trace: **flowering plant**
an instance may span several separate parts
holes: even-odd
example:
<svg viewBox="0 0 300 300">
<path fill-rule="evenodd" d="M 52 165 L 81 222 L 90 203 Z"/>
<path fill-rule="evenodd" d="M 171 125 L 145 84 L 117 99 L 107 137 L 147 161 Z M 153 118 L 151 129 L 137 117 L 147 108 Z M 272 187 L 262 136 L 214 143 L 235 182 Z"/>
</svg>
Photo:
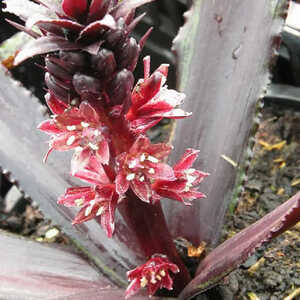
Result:
<svg viewBox="0 0 300 300">
<path fill-rule="evenodd" d="M 149 295 L 153 295 L 161 288 L 173 291 L 167 295 L 187 299 L 212 286 L 223 276 L 239 264 L 263 241 L 273 237 L 299 220 L 299 194 L 259 222 L 212 251 L 200 264 L 195 279 L 191 282 L 191 275 L 178 252 L 164 217 L 161 202 L 172 201 L 177 206 L 184 205 L 193 210 L 193 201 L 209 201 L 196 187 L 207 177 L 208 173 L 192 168 L 200 151 L 190 148 L 184 150 L 180 159 L 173 167 L 165 162 L 173 147 L 167 143 L 152 144 L 146 133 L 163 118 L 178 119 L 192 115 L 177 107 L 184 102 L 185 95 L 166 86 L 169 65 L 162 64 L 150 75 L 150 56 L 144 58 L 144 78 L 138 80 L 135 86 L 133 73 L 142 49 L 151 31 L 147 31 L 138 43 L 130 34 L 143 16 L 134 17 L 136 8 L 152 0 L 64 0 L 60 2 L 41 0 L 29 4 L 38 14 L 25 15 L 18 0 L 7 0 L 7 10 L 17 14 L 25 21 L 25 26 L 9 22 L 29 34 L 35 39 L 26 45 L 16 57 L 15 63 L 19 64 L 32 55 L 45 54 L 45 83 L 47 87 L 46 101 L 53 117 L 41 123 L 38 129 L 50 135 L 49 149 L 45 157 L 45 161 L 53 150 L 61 151 L 74 150 L 70 165 L 71 175 L 90 185 L 69 187 L 57 200 L 60 205 L 77 208 L 72 224 L 80 224 L 92 220 L 101 226 L 108 238 L 125 239 L 127 244 L 139 246 L 134 264 L 143 260 L 142 265 L 127 273 L 130 283 L 125 293 L 126 297 L 132 296 L 141 288 L 147 287 Z M 120 279 L 102 266 L 102 271 L 120 285 Z M 127 227 L 125 231 L 116 221 L 117 210 Z M 120 265 L 129 265 L 125 252 Z M 121 248 L 112 247 L 112 255 Z M 233 251 L 230 257 L 223 257 L 229 251 Z M 33 26 L 39 29 L 38 34 Z"/>
</svg>

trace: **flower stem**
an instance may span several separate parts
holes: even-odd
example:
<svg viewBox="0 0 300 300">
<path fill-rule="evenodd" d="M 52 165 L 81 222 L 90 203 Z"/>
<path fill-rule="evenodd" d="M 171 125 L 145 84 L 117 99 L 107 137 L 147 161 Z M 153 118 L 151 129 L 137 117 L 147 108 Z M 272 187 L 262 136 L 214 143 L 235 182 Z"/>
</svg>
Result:
<svg viewBox="0 0 300 300">
<path fill-rule="evenodd" d="M 169 260 L 178 266 L 181 271 L 174 276 L 174 288 L 172 292 L 172 296 L 177 296 L 179 293 L 187 284 L 191 280 L 189 272 L 177 252 L 171 235 L 168 229 L 160 203 L 152 204 L 148 204 L 142 201 L 130 190 L 127 193 L 127 199 L 119 206 L 119 210 L 129 227 L 135 234 L 142 250 L 147 259 L 151 257 L 153 254 L 158 253 L 168 256 Z"/>
</svg>

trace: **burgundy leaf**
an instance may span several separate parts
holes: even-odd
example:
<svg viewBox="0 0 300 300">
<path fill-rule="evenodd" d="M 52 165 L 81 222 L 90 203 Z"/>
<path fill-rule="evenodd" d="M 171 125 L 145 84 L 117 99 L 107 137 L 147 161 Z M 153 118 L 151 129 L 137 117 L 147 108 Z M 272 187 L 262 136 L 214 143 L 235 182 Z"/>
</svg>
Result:
<svg viewBox="0 0 300 300">
<path fill-rule="evenodd" d="M 14 63 L 17 65 L 29 58 L 36 55 L 41 54 L 52 52 L 60 50 L 76 50 L 80 49 L 80 45 L 70 42 L 67 40 L 63 38 L 58 37 L 54 37 L 48 36 L 50 37 L 44 37 L 38 38 L 38 39 L 28 43 L 18 54 L 15 59 Z"/>
<path fill-rule="evenodd" d="M 191 9 L 186 15 L 187 21 L 174 42 L 174 49 L 178 56 L 179 90 L 186 92 L 186 97 L 183 108 L 186 111 L 193 111 L 193 116 L 188 120 L 178 121 L 175 128 L 173 145 L 176 150 L 171 157 L 171 162 L 175 162 L 187 146 L 201 151 L 195 167 L 211 174 L 209 178 L 202 184 L 201 191 L 208 196 L 206 201 L 194 201 L 192 210 L 188 207 L 181 207 L 174 201 L 162 201 L 169 227 L 174 237 L 183 236 L 194 244 L 205 241 L 210 245 L 216 245 L 224 220 L 224 214 L 233 194 L 237 172 L 242 168 L 241 161 L 244 155 L 256 111 L 259 106 L 258 102 L 269 79 L 269 66 L 276 56 L 274 41 L 279 34 L 283 24 L 287 1 L 276 1 L 276 10 L 269 0 L 254 1 L 225 0 L 221 1 L 194 1 Z M 235 167 L 222 158 L 222 154 L 228 156 L 240 166 Z"/>
<path fill-rule="evenodd" d="M 84 26 L 76 22 L 69 20 L 38 20 L 33 23 L 35 24 L 29 24 L 32 25 L 37 25 L 43 28 L 44 26 L 51 25 L 57 26 L 57 28 L 64 28 L 73 31 L 78 32 L 84 28 Z"/>
<path fill-rule="evenodd" d="M 27 28 L 26 27 L 19 24 L 10 20 L 6 19 L 6 21 L 19 30 L 24 32 L 28 34 L 34 38 L 39 38 L 40 36 L 39 34 Z"/>
<path fill-rule="evenodd" d="M 93 22 L 84 28 L 81 32 L 78 39 L 79 40 L 86 38 L 91 37 L 95 35 L 99 35 L 102 29 L 115 29 L 116 27 L 116 23 L 114 19 L 111 15 L 107 14 L 102 20 Z"/>
<path fill-rule="evenodd" d="M 277 236 L 300 221 L 300 191 L 297 194 L 258 221 L 248 227 L 223 243 L 211 252 L 199 265 L 197 271 L 196 276 L 182 292 L 179 298 L 180 300 L 189 299 L 193 296 L 197 295 L 213 286 L 221 279 L 235 269 L 252 255 L 254 251 L 264 243 Z"/>
<path fill-rule="evenodd" d="M 65 299 L 69 296 L 79 293 L 86 293 L 93 289 L 97 289 L 100 296 L 103 289 L 108 289 L 107 291 L 114 292 L 115 289 L 109 281 L 101 275 L 86 261 L 82 259 L 79 255 L 74 253 L 68 248 L 55 245 L 43 244 L 16 237 L 2 231 L 0 231 L 0 246 L 2 250 L 0 253 L 1 264 L 0 273 L 0 299 L 22 299 L 26 300 L 33 299 Z M 99 297 L 98 299 L 108 299 Z"/>
</svg>

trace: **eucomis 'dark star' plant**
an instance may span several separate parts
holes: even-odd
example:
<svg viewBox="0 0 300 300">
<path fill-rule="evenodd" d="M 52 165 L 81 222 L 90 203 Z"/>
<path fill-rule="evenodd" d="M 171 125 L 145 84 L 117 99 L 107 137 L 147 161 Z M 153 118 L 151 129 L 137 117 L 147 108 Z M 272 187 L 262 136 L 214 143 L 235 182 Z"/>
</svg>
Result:
<svg viewBox="0 0 300 300">
<path fill-rule="evenodd" d="M 45 55 L 45 83 L 47 87 L 46 101 L 53 117 L 41 123 L 38 129 L 50 135 L 49 150 L 45 157 L 45 161 L 53 150 L 61 151 L 74 150 L 70 165 L 71 175 L 90 185 L 70 187 L 58 199 L 59 204 L 69 207 L 76 207 L 78 212 L 72 224 L 79 224 L 94 219 L 101 225 L 108 238 L 112 238 L 115 230 L 115 215 L 118 208 L 129 228 L 135 233 L 147 262 L 126 274 L 130 282 L 126 292 L 126 298 L 136 294 L 140 288 L 147 287 L 150 297 L 160 289 L 174 290 L 172 296 L 180 295 L 180 299 L 187 299 L 212 286 L 247 257 L 257 246 L 296 223 L 299 219 L 299 194 L 264 218 L 214 250 L 201 262 L 195 279 L 190 283 L 191 277 L 176 248 L 163 215 L 160 202 L 175 200 L 193 208 L 192 200 L 206 197 L 197 187 L 209 174 L 192 168 L 200 151 L 190 148 L 185 150 L 180 160 L 172 167 L 166 161 L 172 149 L 172 145 L 165 143 L 153 144 L 146 135 L 147 131 L 164 118 L 177 119 L 192 115 L 177 107 L 184 102 L 185 94 L 167 88 L 168 65 L 163 64 L 150 74 L 150 56 L 144 58 L 144 78 L 137 81 L 135 85 L 133 73 L 141 51 L 152 29 L 149 29 L 138 43 L 130 34 L 144 15 L 135 18 L 135 8 L 153 0 L 65 0 L 61 1 L 35 0 L 36 4 L 27 2 L 35 9 L 31 17 L 22 13 L 22 6 L 18 0 L 6 0 L 7 10 L 16 13 L 25 22 L 25 26 L 10 22 L 36 39 L 26 45 L 16 57 L 14 63 L 18 64 L 34 55 L 40 54 Z"/>
</svg>

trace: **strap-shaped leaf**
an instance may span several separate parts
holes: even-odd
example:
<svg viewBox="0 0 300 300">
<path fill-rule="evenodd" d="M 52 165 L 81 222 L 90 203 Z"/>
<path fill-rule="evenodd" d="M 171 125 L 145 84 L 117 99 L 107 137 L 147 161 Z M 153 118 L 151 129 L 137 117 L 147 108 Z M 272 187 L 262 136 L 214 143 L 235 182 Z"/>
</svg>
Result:
<svg viewBox="0 0 300 300">
<path fill-rule="evenodd" d="M 73 252 L 68 248 L 56 245 L 42 244 L 32 241 L 0 231 L 0 245 L 1 249 L 0 256 L 1 263 L 0 272 L 0 298 L 8 300 L 13 299 L 21 299 L 25 300 L 38 299 L 55 299 L 60 297 L 65 299 L 69 296 L 78 293 L 85 293 L 93 289 L 97 288 L 100 294 L 102 289 L 114 288 L 107 279 L 103 277 L 81 257 Z"/>
<path fill-rule="evenodd" d="M 6 75 L 4 70 L 0 68 L 0 126 L 1 130 L 0 139 L 0 166 L 12 172 L 25 192 L 33 198 L 39 205 L 45 216 L 61 226 L 64 232 L 69 235 L 75 244 L 79 248 L 112 280 L 121 286 L 127 286 L 126 271 L 145 261 L 143 253 L 136 239 L 136 235 L 126 226 L 122 218 L 117 214 L 116 219 L 116 231 L 113 239 L 108 239 L 105 233 L 97 222 L 93 220 L 82 224 L 72 226 L 71 222 L 78 210 L 61 206 L 56 203 L 58 196 L 63 193 L 65 189 L 73 184 L 79 185 L 69 175 L 69 166 L 66 162 L 70 161 L 70 153 L 56 153 L 51 156 L 46 164 L 42 164 L 42 158 L 48 149 L 45 135 L 36 129 L 37 125 L 45 118 L 45 110 L 31 94 Z"/>
<path fill-rule="evenodd" d="M 181 300 L 191 299 L 195 295 L 199 294 L 215 285 L 222 278 L 235 269 L 252 255 L 254 251 L 264 243 L 277 236 L 300 221 L 300 191 L 297 194 L 258 221 L 248 227 L 223 243 L 210 253 L 199 265 L 197 271 L 196 276 L 182 292 L 179 298 Z"/>
<path fill-rule="evenodd" d="M 0 230 L 0 246 L 2 250 L 0 254 L 1 265 L 0 270 L 0 299 L 13 300 L 19 299 L 26 300 L 84 300 L 88 298 L 95 300 L 119 300 L 124 298 L 125 291 L 118 288 L 112 284 L 76 253 L 72 252 L 69 248 L 59 245 L 38 243 Z M 138 295 L 132 298 L 132 300 L 146 300 L 149 298 L 142 292 Z M 155 297 L 154 300 L 159 299 Z"/>
<path fill-rule="evenodd" d="M 288 2 L 283 0 L 270 1 L 266 0 L 257 1 L 247 0 L 242 1 L 236 0 L 210 1 L 194 0 L 191 10 L 186 14 L 187 21 L 185 25 L 180 31 L 174 42 L 174 49 L 178 55 L 179 88 L 186 93 L 187 97 L 185 101 L 184 110 L 193 112 L 193 116 L 189 119 L 177 122 L 173 142 L 176 152 L 172 159 L 174 163 L 188 146 L 201 151 L 195 167 L 211 174 L 201 186 L 200 191 L 207 195 L 207 199 L 195 200 L 192 207 L 183 208 L 174 201 L 164 201 L 164 210 L 167 216 L 170 229 L 175 237 L 181 236 L 198 245 L 202 239 L 212 245 L 216 244 L 223 223 L 225 210 L 232 197 L 236 178 L 252 127 L 258 99 L 262 96 L 263 91 L 268 81 L 270 62 L 274 60 L 276 47 L 280 40 L 279 36 Z"/>
</svg>

